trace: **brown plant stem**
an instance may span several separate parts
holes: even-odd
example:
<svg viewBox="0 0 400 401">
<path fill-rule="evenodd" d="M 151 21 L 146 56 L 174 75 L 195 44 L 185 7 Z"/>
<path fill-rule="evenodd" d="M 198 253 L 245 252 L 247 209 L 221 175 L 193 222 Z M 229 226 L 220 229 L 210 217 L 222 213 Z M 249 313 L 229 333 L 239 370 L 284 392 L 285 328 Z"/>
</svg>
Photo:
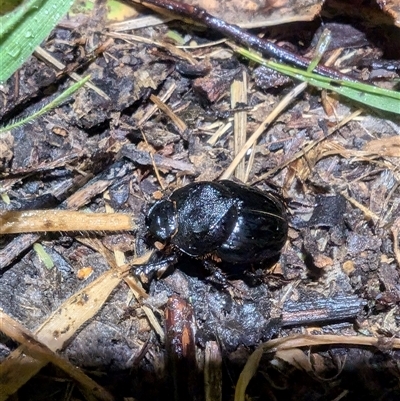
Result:
<svg viewBox="0 0 400 401">
<path fill-rule="evenodd" d="M 277 59 L 299 67 L 306 68 L 310 65 L 311 60 L 291 52 L 279 46 L 268 40 L 263 39 L 249 33 L 237 26 L 226 22 L 208 13 L 203 9 L 197 6 L 194 6 L 172 0 L 132 0 L 140 4 L 153 6 L 167 10 L 181 17 L 187 18 L 200 23 L 232 39 L 236 42 L 261 52 L 264 56 L 273 57 Z M 349 81 L 358 81 L 334 69 L 321 65 L 317 65 L 314 70 L 317 74 L 331 78 Z"/>
</svg>

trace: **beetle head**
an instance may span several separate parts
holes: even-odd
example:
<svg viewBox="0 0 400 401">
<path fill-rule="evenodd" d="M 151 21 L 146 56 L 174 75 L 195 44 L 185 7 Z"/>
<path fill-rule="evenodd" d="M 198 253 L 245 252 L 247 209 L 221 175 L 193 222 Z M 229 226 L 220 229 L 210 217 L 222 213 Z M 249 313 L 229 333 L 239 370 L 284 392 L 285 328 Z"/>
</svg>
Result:
<svg viewBox="0 0 400 401">
<path fill-rule="evenodd" d="M 147 214 L 146 219 L 146 224 L 151 235 L 155 237 L 156 239 L 161 241 L 165 241 L 169 239 L 173 236 L 177 229 L 177 218 L 175 204 L 169 200 L 160 200 L 155 203 L 150 209 Z"/>
</svg>

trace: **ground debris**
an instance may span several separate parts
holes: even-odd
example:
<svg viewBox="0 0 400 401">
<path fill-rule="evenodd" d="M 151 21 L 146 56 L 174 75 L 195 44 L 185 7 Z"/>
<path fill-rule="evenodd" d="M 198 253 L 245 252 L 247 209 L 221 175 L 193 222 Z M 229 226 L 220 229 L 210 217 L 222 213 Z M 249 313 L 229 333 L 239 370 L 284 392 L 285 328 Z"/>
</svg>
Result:
<svg viewBox="0 0 400 401">
<path fill-rule="evenodd" d="M 252 398 L 284 400 L 369 399 L 400 399 L 397 363 L 400 351 L 392 349 L 391 340 L 399 338 L 400 270 L 399 229 L 400 193 L 398 166 L 400 121 L 394 117 L 364 113 L 335 132 L 329 131 L 357 106 L 315 89 L 307 89 L 268 127 L 245 156 L 245 174 L 261 191 L 277 186 L 283 193 L 290 215 L 289 238 L 280 256 L 266 266 L 251 266 L 260 283 L 254 285 L 232 270 L 226 289 L 211 280 L 200 260 L 184 257 L 163 278 L 144 284 L 130 274 L 131 263 L 146 264 L 156 256 L 149 253 L 144 212 L 153 201 L 194 180 L 215 180 L 227 169 L 234 157 L 234 119 L 239 112 L 248 120 L 244 134 L 252 135 L 294 83 L 235 56 L 217 33 L 179 22 L 143 27 L 125 33 L 106 31 L 105 8 L 93 20 L 70 17 L 68 23 L 56 29 L 43 47 L 64 64 L 91 74 L 93 82 L 108 98 L 84 87 L 71 99 L 39 119 L 0 137 L 0 211 L 53 208 L 83 210 L 87 213 L 130 213 L 137 228 L 128 232 L 69 232 L 4 236 L 0 238 L 0 306 L 3 312 L 17 321 L 107 389 L 117 398 L 132 397 L 141 401 L 165 399 L 171 382 L 179 383 L 185 399 L 204 399 L 201 374 L 215 360 L 215 374 L 223 377 L 220 387 L 214 383 L 212 393 L 224 400 L 233 399 L 233 387 L 251 352 L 263 342 L 303 334 L 378 337 L 378 347 L 339 345 L 300 347 L 266 353 L 247 393 Z M 333 41 L 323 60 L 337 57 L 332 68 L 358 80 L 379 78 L 384 85 L 383 68 L 397 78 L 400 70 L 394 31 L 339 19 L 323 21 L 333 32 Z M 5 123 L 31 113 L 70 84 L 66 75 L 34 57 L 1 88 L 0 113 Z M 35 373 L 46 363 L 32 358 L 34 369 L 18 374 L 22 358 L 16 341 L 2 336 L 0 357 L 16 382 L 7 383 L 20 399 L 64 399 L 72 393 L 76 400 L 83 397 L 68 375 L 50 365 Z M 256 32 L 298 55 L 312 57 L 319 22 L 263 28 Z M 231 83 L 246 76 L 247 103 L 231 106 Z M 53 262 L 54 268 L 47 268 L 31 246 L 39 242 Z M 257 5 L 260 15 L 252 11 L 255 22 L 283 8 Z M 105 45 L 102 52 L 93 57 L 93 50 Z M 191 358 L 180 363 L 185 350 Z M 48 329 L 44 340 L 39 329 Z M 178 37 L 183 48 L 174 45 Z"/>
</svg>

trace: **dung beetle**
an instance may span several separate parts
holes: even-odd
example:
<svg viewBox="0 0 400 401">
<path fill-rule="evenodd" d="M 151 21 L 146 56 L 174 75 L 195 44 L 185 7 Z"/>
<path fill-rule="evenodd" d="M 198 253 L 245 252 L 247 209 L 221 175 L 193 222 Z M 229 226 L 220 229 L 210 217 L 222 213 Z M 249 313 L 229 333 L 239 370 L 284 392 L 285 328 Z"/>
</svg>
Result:
<svg viewBox="0 0 400 401">
<path fill-rule="evenodd" d="M 210 261 L 223 262 L 227 264 L 243 264 L 247 265 L 261 263 L 266 259 L 279 254 L 287 239 L 288 225 L 287 216 L 284 204 L 277 195 L 226 180 L 214 182 L 207 181 L 192 183 L 176 190 L 166 198 L 158 201 L 149 209 L 145 221 L 150 236 L 154 239 L 168 245 L 172 248 L 192 257 Z"/>
</svg>

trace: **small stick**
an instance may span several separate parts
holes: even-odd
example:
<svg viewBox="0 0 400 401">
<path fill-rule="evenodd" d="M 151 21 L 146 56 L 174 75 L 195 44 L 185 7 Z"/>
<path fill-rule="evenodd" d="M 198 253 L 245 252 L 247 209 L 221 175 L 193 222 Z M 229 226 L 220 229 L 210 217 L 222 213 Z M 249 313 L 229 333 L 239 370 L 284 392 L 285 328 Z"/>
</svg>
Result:
<svg viewBox="0 0 400 401">
<path fill-rule="evenodd" d="M 205 345 L 204 372 L 204 377 L 205 397 L 206 401 L 211 400 L 217 401 L 221 401 L 222 399 L 222 355 L 221 349 L 216 341 L 208 341 Z"/>
<path fill-rule="evenodd" d="M 221 176 L 220 179 L 229 179 L 233 173 L 236 167 L 240 162 L 247 152 L 264 132 L 267 127 L 292 101 L 296 96 L 306 89 L 307 83 L 303 82 L 294 88 L 280 101 L 257 129 L 248 139 L 241 149 L 236 155 L 234 159 L 229 166 Z"/>
<path fill-rule="evenodd" d="M 302 299 L 294 301 L 290 301 L 285 302 L 282 314 L 282 326 L 285 327 L 289 326 L 312 325 L 318 322 L 330 323 L 334 322 L 351 321 L 357 317 L 363 304 L 362 300 L 356 296 L 350 295 L 339 295 L 332 297 L 308 300 L 306 299 Z"/>
<path fill-rule="evenodd" d="M 79 179 L 73 181 L 74 184 L 80 187 L 85 184 L 85 186 L 66 199 L 58 210 L 70 209 L 74 210 L 80 208 L 89 202 L 91 198 L 105 191 L 116 177 L 120 179 L 133 172 L 133 165 L 128 164 L 118 161 L 111 165 L 101 173 L 89 181 L 90 177 L 88 174 L 86 177 L 81 176 Z M 36 234 L 21 234 L 15 238 L 2 249 L 0 249 L 0 271 L 9 265 L 23 252 L 40 239 L 40 235 Z M 70 191 L 70 186 L 59 190 L 55 194 L 58 199 L 65 198 Z M 89 230 L 87 226 L 83 231 Z M 0 227 L 3 225 L 0 222 Z M 102 230 L 104 231 L 104 226 Z"/>
<path fill-rule="evenodd" d="M 174 391 L 173 396 L 169 397 L 179 401 L 200 399 L 199 394 L 202 394 L 201 382 L 197 366 L 195 339 L 195 326 L 192 306 L 184 299 L 176 295 L 172 295 L 167 302 L 165 313 L 165 343 L 167 367 L 172 374 Z"/>
<path fill-rule="evenodd" d="M 135 225 L 131 216 L 127 214 L 117 213 L 85 213 L 80 211 L 62 210 L 31 210 L 27 211 L 7 211 L 0 213 L 0 234 L 32 233 L 37 232 L 82 231 L 118 231 L 135 230 Z"/>
<path fill-rule="evenodd" d="M 247 111 L 245 110 L 235 112 L 234 117 L 234 145 L 235 155 L 239 152 L 246 141 L 247 133 Z M 242 80 L 234 80 L 231 86 L 231 108 L 235 109 L 238 103 L 242 107 L 247 104 L 247 75 L 245 71 L 243 71 Z M 236 168 L 235 173 L 236 178 L 246 183 L 246 170 L 245 159 L 243 158 Z"/>
<path fill-rule="evenodd" d="M 61 369 L 77 382 L 83 391 L 85 393 L 95 397 L 95 399 L 107 401 L 113 401 L 114 397 L 104 388 L 99 385 L 85 374 L 82 370 L 72 364 L 49 348 L 35 336 L 35 334 L 27 330 L 20 324 L 5 313 L 0 308 L 1 331 L 15 341 L 20 343 L 23 347 L 24 353 L 33 357 L 34 358 L 39 360 L 43 363 L 50 362 Z"/>
<path fill-rule="evenodd" d="M 398 240 L 400 228 L 400 218 L 396 218 L 391 228 L 391 230 L 393 237 L 393 246 L 395 258 L 398 264 L 399 269 L 400 267 L 400 255 L 399 240 Z"/>
<path fill-rule="evenodd" d="M 200 23 L 226 36 L 231 38 L 236 42 L 259 51 L 264 55 L 275 58 L 299 67 L 308 68 L 311 62 L 311 60 L 293 53 L 277 45 L 272 42 L 251 34 L 237 26 L 226 22 L 208 13 L 203 8 L 182 3 L 172 0 L 132 0 L 136 3 L 147 5 L 152 5 L 170 11 L 178 16 L 187 18 Z M 315 67 L 314 72 L 326 77 L 339 79 L 356 82 L 357 80 L 348 76 L 334 69 L 321 65 Z"/>
</svg>

